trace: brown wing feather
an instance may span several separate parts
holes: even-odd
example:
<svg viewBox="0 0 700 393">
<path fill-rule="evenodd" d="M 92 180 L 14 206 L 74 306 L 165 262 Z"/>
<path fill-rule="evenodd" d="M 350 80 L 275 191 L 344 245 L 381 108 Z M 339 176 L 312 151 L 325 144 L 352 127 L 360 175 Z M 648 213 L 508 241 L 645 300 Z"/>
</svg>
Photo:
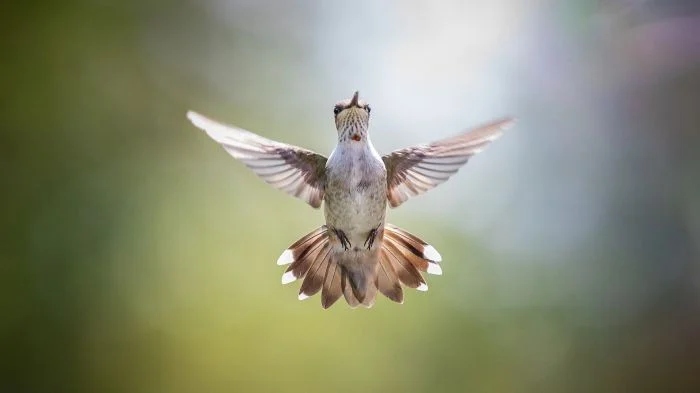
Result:
<svg viewBox="0 0 700 393">
<path fill-rule="evenodd" d="M 326 157 L 311 151 L 295 146 L 271 140 L 242 129 L 220 123 L 194 112 L 190 111 L 187 115 L 191 122 L 197 127 L 203 130 L 213 139 L 222 145 L 229 154 L 242 162 L 264 180 L 273 186 L 305 201 L 314 208 L 320 207 L 324 194 Z"/>
<path fill-rule="evenodd" d="M 397 150 L 382 157 L 387 169 L 388 200 L 391 207 L 397 207 L 410 197 L 420 195 L 444 182 L 461 168 L 471 157 L 479 152 L 487 145 L 501 135 L 504 129 L 514 123 L 513 119 L 508 118 L 493 122 L 464 133 L 428 144 L 419 145 Z"/>
</svg>

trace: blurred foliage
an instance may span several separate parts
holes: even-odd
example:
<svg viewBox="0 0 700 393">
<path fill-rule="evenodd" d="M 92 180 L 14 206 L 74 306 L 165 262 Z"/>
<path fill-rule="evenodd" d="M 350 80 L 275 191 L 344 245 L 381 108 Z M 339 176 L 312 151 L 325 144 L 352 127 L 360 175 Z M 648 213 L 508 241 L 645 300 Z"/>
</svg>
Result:
<svg viewBox="0 0 700 393">
<path fill-rule="evenodd" d="M 286 246 L 321 223 L 322 214 L 267 187 L 185 121 L 184 112 L 193 107 L 273 137 L 327 152 L 333 144 L 333 132 L 294 132 L 332 126 L 325 86 L 348 71 L 330 72 L 314 51 L 315 23 L 334 8 L 310 1 L 255 6 L 253 2 L 86 1 L 6 2 L 0 5 L 1 159 L 0 338 L 2 392 L 37 392 L 402 391 L 544 392 L 693 391 L 700 389 L 700 316 L 698 284 L 700 245 L 700 166 L 697 156 L 700 134 L 700 51 L 692 29 L 676 63 L 669 58 L 632 67 L 638 54 L 625 33 L 651 24 L 700 17 L 689 3 L 630 1 L 519 4 L 524 21 L 556 20 L 560 29 L 546 33 L 547 39 L 576 45 L 589 77 L 604 89 L 617 87 L 600 102 L 605 130 L 617 130 L 614 159 L 605 184 L 612 196 L 593 238 L 580 239 L 551 257 L 565 262 L 538 264 L 531 253 L 504 258 L 497 248 L 455 224 L 469 218 L 460 211 L 451 222 L 402 207 L 398 224 L 434 243 L 446 258 L 444 277 L 429 277 L 429 293 L 408 292 L 403 306 L 381 299 L 372 310 L 350 310 L 341 303 L 324 312 L 315 298 L 298 303 L 294 285 L 279 286 L 280 268 L 273 263 Z M 554 88 L 569 93 L 559 108 L 536 107 L 540 87 L 531 80 L 513 88 L 524 123 L 518 133 L 535 132 L 526 119 L 541 116 L 538 127 L 560 114 L 575 113 L 600 97 L 576 96 L 567 83 L 541 69 Z M 517 36 L 501 55 L 537 59 Z M 566 217 L 539 217 L 535 220 L 573 228 L 578 222 Z M 574 176 L 586 177 L 583 150 Z M 603 63 L 602 57 L 619 47 L 626 50 Z M 553 243 L 544 238 L 532 247 L 547 250 Z M 585 206 L 587 195 L 577 195 L 572 206 Z M 417 3 L 385 5 L 411 11 Z M 566 182 L 565 176 L 552 176 L 550 185 Z M 544 182 L 527 186 L 548 192 Z M 219 82 L 210 75 L 229 75 Z"/>
</svg>

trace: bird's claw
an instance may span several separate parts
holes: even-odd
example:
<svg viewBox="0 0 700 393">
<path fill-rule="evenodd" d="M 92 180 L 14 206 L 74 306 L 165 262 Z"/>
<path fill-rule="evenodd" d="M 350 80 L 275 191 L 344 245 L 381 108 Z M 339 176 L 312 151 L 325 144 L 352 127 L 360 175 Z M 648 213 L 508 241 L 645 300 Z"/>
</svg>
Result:
<svg viewBox="0 0 700 393">
<path fill-rule="evenodd" d="M 364 244 L 368 250 L 371 249 L 372 246 L 376 238 L 377 232 L 377 228 L 373 228 L 369 233 L 366 240 L 365 240 Z"/>
<path fill-rule="evenodd" d="M 343 246 L 344 250 L 348 250 L 351 246 L 351 244 L 349 240 L 343 231 L 335 228 L 333 230 L 336 235 L 341 243 L 342 247 Z"/>
</svg>

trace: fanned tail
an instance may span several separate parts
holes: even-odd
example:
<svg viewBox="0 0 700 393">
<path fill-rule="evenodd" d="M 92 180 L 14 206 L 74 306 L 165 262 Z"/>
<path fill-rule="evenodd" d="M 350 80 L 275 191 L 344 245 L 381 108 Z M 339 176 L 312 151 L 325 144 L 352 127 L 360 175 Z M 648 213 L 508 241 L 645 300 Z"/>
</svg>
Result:
<svg viewBox="0 0 700 393">
<path fill-rule="evenodd" d="M 277 261 L 277 265 L 282 265 L 291 264 L 282 276 L 282 284 L 287 284 L 305 276 L 314 263 L 319 261 L 319 257 L 327 254 L 326 250 L 328 247 L 327 227 L 324 225 L 306 235 L 291 245 L 280 256 Z"/>
<path fill-rule="evenodd" d="M 416 236 L 392 224 L 386 224 L 384 237 L 385 243 L 390 243 L 417 269 L 423 272 L 436 275 L 442 275 L 442 270 L 439 264 L 442 260 L 441 256 L 434 247 L 425 242 Z"/>
<path fill-rule="evenodd" d="M 378 291 L 394 302 L 403 303 L 404 296 L 401 284 L 425 292 L 428 288 L 420 272 L 442 275 L 440 264 L 441 256 L 434 248 L 417 237 L 391 224 L 386 224 L 383 233 L 376 242 L 382 246 L 362 252 L 337 252 L 331 244 L 331 236 L 325 225 L 318 228 L 300 239 L 283 252 L 276 263 L 280 265 L 290 264 L 282 277 L 282 283 L 286 284 L 304 278 L 299 293 L 299 299 L 303 300 L 321 291 L 321 303 L 323 308 L 330 308 L 342 295 L 351 307 L 363 306 L 369 308 L 374 304 Z"/>
<path fill-rule="evenodd" d="M 400 284 L 422 291 L 427 291 L 428 287 L 420 272 L 439 275 L 443 274 L 439 264 L 442 256 L 431 246 L 414 235 L 391 224 L 386 224 L 380 258 L 380 266 L 377 278 L 377 286 L 380 292 L 390 299 L 399 303 L 403 303 L 403 293 Z"/>
<path fill-rule="evenodd" d="M 349 305 L 355 307 L 362 303 L 352 291 L 347 270 L 339 264 L 331 246 L 327 227 L 324 225 L 301 238 L 284 251 L 277 261 L 278 265 L 290 264 L 282 277 L 282 283 L 286 284 L 304 278 L 299 293 L 298 300 L 305 300 L 321 291 L 321 303 L 323 308 L 330 308 L 340 297 L 344 295 Z"/>
</svg>

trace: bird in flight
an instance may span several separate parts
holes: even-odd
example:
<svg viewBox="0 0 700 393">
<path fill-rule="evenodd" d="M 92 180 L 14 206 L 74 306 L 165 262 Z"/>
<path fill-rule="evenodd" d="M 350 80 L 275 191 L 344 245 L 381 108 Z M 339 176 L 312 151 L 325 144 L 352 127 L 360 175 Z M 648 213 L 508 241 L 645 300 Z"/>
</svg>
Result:
<svg viewBox="0 0 700 393">
<path fill-rule="evenodd" d="M 386 222 L 387 205 L 395 209 L 411 197 L 419 195 L 441 184 L 453 175 L 472 157 L 501 135 L 513 122 L 513 118 L 504 118 L 435 142 L 408 147 L 380 156 L 371 142 L 369 135 L 370 106 L 355 92 L 351 98 L 338 102 L 333 109 L 338 138 L 337 146 L 328 157 L 303 148 L 268 139 L 254 133 L 215 121 L 192 111 L 187 112 L 188 119 L 222 146 L 232 156 L 244 164 L 270 185 L 303 200 L 316 209 L 324 203 L 325 224 L 299 239 L 283 252 L 277 261 L 277 265 L 289 265 L 281 278 L 284 285 L 303 278 L 298 297 L 301 301 L 320 292 L 322 308 L 330 308 L 342 295 L 351 307 L 363 306 L 368 308 L 374 305 L 378 291 L 396 303 L 403 303 L 403 286 L 423 291 L 428 288 L 421 272 L 442 275 L 441 257 L 435 248 L 411 233 Z"/>
</svg>

